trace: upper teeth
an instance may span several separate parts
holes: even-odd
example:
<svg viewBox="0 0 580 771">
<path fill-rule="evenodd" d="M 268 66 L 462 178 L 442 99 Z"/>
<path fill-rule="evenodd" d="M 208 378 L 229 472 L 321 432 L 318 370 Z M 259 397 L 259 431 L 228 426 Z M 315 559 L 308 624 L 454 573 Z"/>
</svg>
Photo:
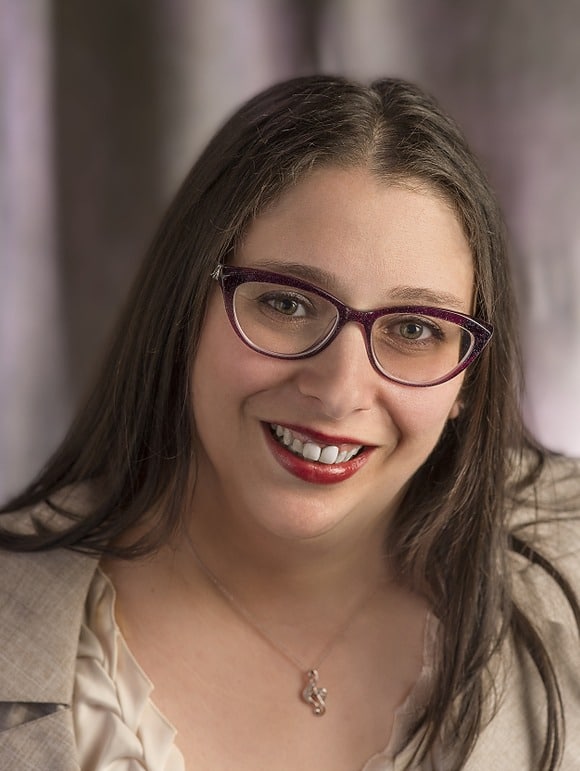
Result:
<svg viewBox="0 0 580 771">
<path fill-rule="evenodd" d="M 360 451 L 362 445 L 354 446 L 347 450 L 345 448 L 341 451 L 339 447 L 335 445 L 320 445 L 310 440 L 304 442 L 300 439 L 288 428 L 275 424 L 271 424 L 272 429 L 283 444 L 295 454 L 300 455 L 307 460 L 315 461 L 327 464 L 332 464 L 344 462 L 349 460 Z"/>
</svg>

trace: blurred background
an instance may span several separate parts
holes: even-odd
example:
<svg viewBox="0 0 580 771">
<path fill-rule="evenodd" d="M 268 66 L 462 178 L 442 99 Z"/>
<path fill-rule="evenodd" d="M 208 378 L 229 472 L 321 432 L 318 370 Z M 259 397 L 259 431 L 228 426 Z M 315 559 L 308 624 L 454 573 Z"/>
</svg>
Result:
<svg viewBox="0 0 580 771">
<path fill-rule="evenodd" d="M 342 73 L 365 80 L 381 75 L 397 75 L 415 80 L 434 93 L 462 125 L 501 198 L 510 232 L 519 294 L 527 380 L 526 413 L 531 430 L 552 448 L 580 456 L 580 3 L 576 0 L 393 0 L 101 0 L 97 3 L 69 0 L 0 0 L 0 499 L 13 492 L 35 472 L 62 437 L 72 413 L 89 382 L 117 312 L 161 214 L 201 147 L 230 112 L 251 94 L 281 78 L 321 71 Z"/>
</svg>

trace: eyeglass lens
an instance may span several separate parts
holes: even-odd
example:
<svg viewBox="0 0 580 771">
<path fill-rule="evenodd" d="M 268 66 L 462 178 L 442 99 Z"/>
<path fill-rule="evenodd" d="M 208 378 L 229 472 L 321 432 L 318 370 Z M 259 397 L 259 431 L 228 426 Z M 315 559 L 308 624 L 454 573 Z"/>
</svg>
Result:
<svg viewBox="0 0 580 771">
<path fill-rule="evenodd" d="M 234 295 L 234 313 L 240 331 L 252 346 L 265 353 L 291 357 L 306 353 L 317 348 L 326 341 L 335 329 L 339 320 L 338 310 L 329 300 L 305 290 L 268 282 L 247 281 L 237 286 Z M 451 321 L 426 315 L 415 315 L 395 312 L 381 316 L 373 323 L 371 335 L 371 349 L 377 365 L 384 374 L 409 383 L 426 384 L 443 378 L 454 370 L 470 353 L 474 344 L 474 338 L 468 330 Z"/>
</svg>

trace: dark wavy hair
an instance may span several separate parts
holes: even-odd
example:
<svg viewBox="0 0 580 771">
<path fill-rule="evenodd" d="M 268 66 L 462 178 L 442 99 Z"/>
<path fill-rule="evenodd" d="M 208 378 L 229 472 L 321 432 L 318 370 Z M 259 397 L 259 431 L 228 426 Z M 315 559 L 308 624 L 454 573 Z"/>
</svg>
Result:
<svg viewBox="0 0 580 771">
<path fill-rule="evenodd" d="M 339 77 L 311 76 L 274 85 L 242 106 L 215 136 L 188 175 L 165 216 L 140 271 L 93 390 L 62 444 L 34 482 L 3 509 L 20 509 L 51 499 L 68 524 L 53 529 L 40 525 L 34 534 L 1 533 L 0 546 L 24 551 L 63 547 L 133 559 L 151 552 L 177 532 L 195 480 L 196 434 L 190 407 L 190 371 L 203 324 L 213 268 L 232 253 L 252 219 L 312 169 L 320 166 L 363 167 L 387 182 L 420 181 L 454 207 L 470 245 L 475 265 L 475 315 L 495 325 L 494 341 L 468 371 L 463 386 L 463 410 L 456 420 L 450 421 L 432 455 L 416 473 L 389 530 L 386 548 L 404 581 L 427 596 L 442 626 L 439 668 L 430 699 L 415 728 L 419 754 L 427 754 L 439 737 L 447 737 L 454 749 L 454 768 L 461 768 L 482 729 L 490 696 L 488 663 L 509 636 L 532 657 L 544 684 L 548 717 L 544 748 L 537 769 L 556 769 L 561 750 L 563 716 L 557 678 L 543 641 L 513 598 L 508 569 L 510 551 L 544 567 L 560 585 L 577 613 L 579 607 L 567 583 L 529 544 L 508 530 L 516 493 L 536 480 L 545 456 L 525 433 L 520 412 L 521 371 L 512 291 L 502 219 L 493 193 L 456 124 L 418 87 L 397 79 L 381 79 L 366 87 Z M 60 509 L 53 500 L 58 490 L 90 480 L 98 481 L 99 501 L 88 513 Z M 115 539 L 146 518 L 152 518 L 146 535 L 120 548 Z M 525 475 L 519 472 L 527 455 Z"/>
</svg>

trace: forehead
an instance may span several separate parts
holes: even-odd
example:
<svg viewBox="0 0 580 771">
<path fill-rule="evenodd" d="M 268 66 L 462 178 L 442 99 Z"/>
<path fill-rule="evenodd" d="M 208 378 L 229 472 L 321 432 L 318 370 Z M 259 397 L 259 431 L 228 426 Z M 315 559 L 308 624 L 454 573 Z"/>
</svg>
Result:
<svg viewBox="0 0 580 771">
<path fill-rule="evenodd" d="M 421 183 L 385 181 L 365 169 L 328 167 L 313 171 L 285 191 L 276 202 L 260 214 L 250 225 L 236 255 L 235 263 L 274 270 L 278 264 L 285 270 L 292 264 L 305 275 L 309 271 L 326 275 L 325 287 L 352 302 L 381 304 L 405 287 L 418 291 L 424 289 L 458 296 L 464 310 L 469 310 L 473 291 L 473 262 L 471 252 L 458 217 L 447 201 Z"/>
</svg>

